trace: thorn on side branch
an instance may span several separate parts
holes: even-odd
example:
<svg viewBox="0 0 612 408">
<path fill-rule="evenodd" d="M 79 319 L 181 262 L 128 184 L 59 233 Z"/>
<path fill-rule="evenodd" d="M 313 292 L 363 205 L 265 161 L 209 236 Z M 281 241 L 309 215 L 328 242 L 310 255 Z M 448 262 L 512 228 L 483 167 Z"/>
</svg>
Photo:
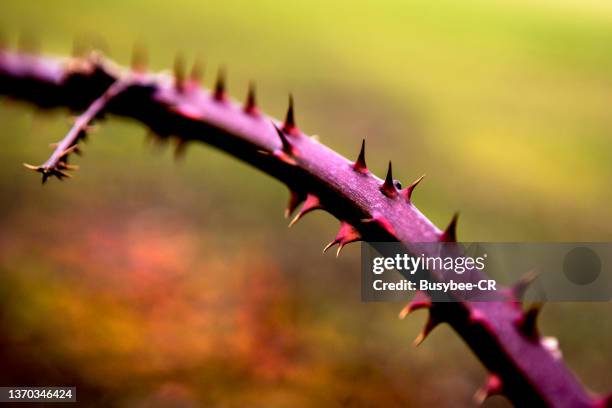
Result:
<svg viewBox="0 0 612 408">
<path fill-rule="evenodd" d="M 38 167 L 26 165 L 27 168 L 43 173 L 43 184 L 50 176 L 54 176 L 61 180 L 72 176 L 63 170 L 70 170 L 68 163 L 70 153 L 79 151 L 78 142 L 84 138 L 84 136 L 94 120 L 106 109 L 108 103 L 114 98 L 125 90 L 132 83 L 127 80 L 117 80 L 110 85 L 102 95 L 92 102 L 85 112 L 82 113 L 75 121 L 73 126 L 63 139 L 58 143 L 50 158 L 42 165 Z"/>
</svg>

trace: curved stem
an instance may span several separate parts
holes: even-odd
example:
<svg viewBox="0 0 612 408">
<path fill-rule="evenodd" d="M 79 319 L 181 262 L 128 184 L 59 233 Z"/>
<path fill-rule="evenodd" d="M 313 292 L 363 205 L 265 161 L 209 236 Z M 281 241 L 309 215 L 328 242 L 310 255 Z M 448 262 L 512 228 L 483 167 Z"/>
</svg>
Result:
<svg viewBox="0 0 612 408">
<path fill-rule="evenodd" d="M 128 74 L 130 70 L 118 68 L 103 60 L 83 61 L 39 57 L 3 52 L 0 56 L 0 93 L 32 102 L 43 107 L 63 106 L 80 111 L 89 106 L 79 125 L 87 123 L 103 108 L 105 112 L 138 120 L 162 138 L 175 137 L 182 144 L 195 140 L 207 143 L 247 162 L 286 184 L 292 193 L 288 213 L 292 212 L 300 201 L 306 201 L 298 217 L 314 209 L 325 209 L 341 221 L 340 231 L 332 243 L 341 245 L 360 239 L 372 241 L 397 240 L 409 248 L 411 243 L 454 239 L 456 219 L 445 232 L 435 226 L 410 201 L 414 184 L 403 190 L 397 190 L 390 174 L 386 182 L 366 170 L 364 157 L 361 153 L 356 164 L 301 132 L 296 125 L 291 106 L 287 121 L 283 124 L 260 113 L 254 105 L 255 97 L 251 93 L 244 107 L 225 98 L 223 83 L 218 83 L 214 92 L 183 84 L 183 78 L 139 73 L 138 80 L 121 89 L 119 80 Z M 590 407 L 604 403 L 590 396 L 544 339 L 526 334 L 521 328 L 524 313 L 513 291 L 508 290 L 508 301 L 481 303 L 441 303 L 427 304 L 430 314 L 429 322 L 419 338 L 419 342 L 439 323 L 448 323 L 464 340 L 492 374 L 487 384 L 494 384 L 479 391 L 478 398 L 491 393 L 502 393 L 519 406 Z M 72 133 L 65 139 L 67 147 L 79 139 Z M 59 147 L 46 165 L 53 164 L 58 155 Z"/>
</svg>

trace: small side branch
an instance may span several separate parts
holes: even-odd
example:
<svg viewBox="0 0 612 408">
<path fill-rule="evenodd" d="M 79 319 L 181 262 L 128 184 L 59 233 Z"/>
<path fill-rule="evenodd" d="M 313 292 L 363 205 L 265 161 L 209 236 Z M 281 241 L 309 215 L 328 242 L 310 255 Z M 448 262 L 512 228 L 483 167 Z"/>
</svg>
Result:
<svg viewBox="0 0 612 408">
<path fill-rule="evenodd" d="M 63 139 L 55 145 L 55 150 L 47 161 L 39 167 L 24 163 L 25 167 L 42 174 L 42 182 L 45 183 L 50 176 L 54 176 L 61 180 L 72 177 L 68 171 L 77 170 L 78 166 L 72 165 L 67 162 L 70 154 L 79 152 L 78 142 L 85 138 L 95 119 L 99 117 L 103 113 L 110 102 L 124 91 L 132 83 L 127 79 L 120 79 L 114 81 L 101 96 L 92 102 L 90 106 L 80 115 L 76 119 L 73 126 Z"/>
</svg>

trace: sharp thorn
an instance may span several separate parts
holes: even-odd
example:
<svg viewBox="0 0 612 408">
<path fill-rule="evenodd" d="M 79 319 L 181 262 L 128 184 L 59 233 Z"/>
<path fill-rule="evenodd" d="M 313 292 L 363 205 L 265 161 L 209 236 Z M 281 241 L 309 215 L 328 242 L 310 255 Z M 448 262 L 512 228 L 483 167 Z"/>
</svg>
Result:
<svg viewBox="0 0 612 408">
<path fill-rule="evenodd" d="M 403 319 L 407 316 L 414 311 L 426 308 L 430 308 L 432 304 L 431 299 L 425 292 L 419 290 L 415 294 L 412 300 L 400 311 L 399 315 L 399 319 Z"/>
<path fill-rule="evenodd" d="M 428 319 L 424 327 L 417 337 L 415 339 L 413 343 L 414 346 L 417 347 L 426 339 L 431 332 L 439 323 L 438 319 L 433 318 L 431 312 L 429 313 Z"/>
<path fill-rule="evenodd" d="M 324 253 L 330 248 L 337 244 L 338 243 L 334 240 L 333 240 L 324 247 L 323 252 Z"/>
<path fill-rule="evenodd" d="M 317 209 L 322 209 L 323 207 L 320 202 L 319 198 L 312 194 L 307 194 L 305 201 L 302 207 L 298 213 L 293 219 L 288 226 L 290 228 L 306 214 Z"/>
<path fill-rule="evenodd" d="M 283 126 L 283 131 L 288 134 L 293 135 L 297 135 L 298 131 L 295 120 L 294 113 L 294 107 L 293 98 L 291 94 L 289 96 L 289 103 L 288 108 Z"/>
<path fill-rule="evenodd" d="M 72 153 L 74 152 L 77 153 L 79 152 L 79 149 L 77 144 L 75 144 L 70 147 L 66 149 L 61 153 L 61 157 L 67 156 Z"/>
<path fill-rule="evenodd" d="M 220 102 L 225 101 L 226 97 L 225 73 L 225 69 L 220 67 L 214 89 L 213 97 L 215 100 Z"/>
<path fill-rule="evenodd" d="M 542 303 L 535 303 L 530 306 L 516 322 L 516 325 L 520 332 L 524 335 L 530 340 L 535 341 L 539 339 L 539 332 L 537 328 L 537 319 L 542 307 Z"/>
<path fill-rule="evenodd" d="M 290 142 L 285 134 L 284 130 L 279 129 L 274 123 L 272 123 L 281 141 L 282 145 L 282 152 L 289 156 L 294 156 L 295 153 L 294 148 L 291 142 Z"/>
<path fill-rule="evenodd" d="M 79 166 L 70 164 L 64 161 L 60 161 L 57 165 L 58 169 L 63 170 L 78 170 L 79 168 Z"/>
<path fill-rule="evenodd" d="M 456 232 L 458 217 L 458 213 L 455 213 L 451 221 L 445 230 L 440 237 L 440 242 L 457 242 L 457 236 Z"/>
<path fill-rule="evenodd" d="M 25 167 L 30 170 L 38 172 L 42 172 L 42 168 L 40 166 L 36 166 L 25 163 L 22 163 L 24 167 Z"/>
<path fill-rule="evenodd" d="M 348 244 L 354 242 L 362 240 L 361 234 L 350 224 L 348 222 L 342 221 L 340 226 L 339 231 L 336 236 L 323 250 L 324 253 L 330 248 L 338 243 L 339 246 L 336 253 L 336 257 L 338 257 L 343 248 Z"/>
<path fill-rule="evenodd" d="M 392 164 L 390 160 L 389 162 L 388 169 L 385 180 L 380 189 L 383 194 L 388 197 L 393 198 L 397 196 L 398 194 L 397 188 L 395 186 L 392 173 Z"/>
<path fill-rule="evenodd" d="M 353 165 L 353 169 L 358 172 L 363 174 L 367 174 L 368 170 L 365 159 L 365 139 L 362 140 L 361 149 L 359 155 L 357 159 Z"/>
<path fill-rule="evenodd" d="M 526 292 L 532 283 L 536 280 L 540 272 L 536 269 L 532 269 L 519 279 L 511 288 L 511 292 L 513 300 L 518 301 L 522 301 Z"/>
<path fill-rule="evenodd" d="M 68 178 L 72 178 L 72 175 L 57 168 L 56 167 L 53 171 L 54 175 L 60 179 L 61 181 L 64 177 Z"/>
<path fill-rule="evenodd" d="M 250 82 L 249 85 L 247 96 L 244 107 L 244 112 L 248 114 L 253 116 L 257 116 L 259 112 L 256 104 L 256 99 L 255 84 L 252 82 Z"/>
<path fill-rule="evenodd" d="M 412 195 L 414 190 L 423 179 L 426 175 L 423 175 L 417 179 L 411 184 L 403 190 L 403 194 L 407 202 L 410 203 L 412 200 Z"/>
<path fill-rule="evenodd" d="M 415 339 L 413 342 L 413 346 L 416 347 L 418 347 L 425 339 L 427 335 L 423 332 L 421 332 Z"/>
<path fill-rule="evenodd" d="M 289 192 L 290 195 L 287 207 L 284 214 L 285 219 L 289 218 L 293 213 L 300 203 L 304 201 L 305 198 L 303 194 L 298 193 L 290 189 Z"/>
</svg>

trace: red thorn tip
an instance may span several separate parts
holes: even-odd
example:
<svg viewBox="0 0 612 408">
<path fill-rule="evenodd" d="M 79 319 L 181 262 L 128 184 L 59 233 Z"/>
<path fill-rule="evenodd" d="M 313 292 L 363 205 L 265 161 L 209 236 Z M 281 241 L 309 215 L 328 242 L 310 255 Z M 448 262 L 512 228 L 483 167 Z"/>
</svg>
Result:
<svg viewBox="0 0 612 408">
<path fill-rule="evenodd" d="M 353 166 L 353 169 L 358 172 L 363 174 L 367 174 L 368 170 L 365 159 L 365 139 L 362 140 L 361 149 L 359 155 Z"/>
<path fill-rule="evenodd" d="M 290 198 L 289 196 L 289 201 L 286 209 L 284 215 L 286 219 L 290 217 L 291 215 L 299 205 L 300 203 L 304 201 L 305 198 L 303 194 L 298 193 L 292 190 L 289 190 Z"/>
<path fill-rule="evenodd" d="M 457 242 L 457 238 L 456 231 L 458 219 L 458 213 L 455 213 L 451 221 L 444 232 L 442 234 L 440 238 L 441 243 L 442 242 Z"/>
<path fill-rule="evenodd" d="M 305 215 L 308 213 L 317 209 L 321 209 L 323 208 L 318 197 L 314 195 L 309 193 L 306 197 L 305 201 L 302 207 L 298 213 L 293 219 L 290 223 L 288 227 L 291 227 Z"/>
<path fill-rule="evenodd" d="M 495 374 L 489 374 L 486 383 L 474 394 L 474 399 L 477 404 L 481 404 L 489 397 L 493 395 L 497 395 L 503 393 L 503 384 L 501 378 Z"/>
<path fill-rule="evenodd" d="M 414 190 L 422 180 L 425 176 L 426 175 L 423 175 L 417 179 L 411 184 L 403 190 L 403 194 L 406 200 L 406 201 L 410 203 L 412 199 L 412 195 Z"/>
<path fill-rule="evenodd" d="M 225 101 L 226 96 L 225 94 L 226 90 L 225 79 L 225 71 L 222 67 L 218 72 L 217 80 L 216 81 L 214 90 L 213 97 L 216 101 Z"/>
<path fill-rule="evenodd" d="M 533 341 L 538 340 L 539 336 L 539 332 L 537 328 L 537 319 L 543 305 L 539 303 L 534 303 L 536 304 L 531 305 L 529 309 L 525 311 L 523 315 L 517 320 L 516 325 L 519 330 L 524 335 L 529 339 Z"/>
<path fill-rule="evenodd" d="M 400 311 L 399 316 L 400 319 L 403 319 L 407 316 L 414 311 L 427 308 L 430 308 L 432 304 L 431 299 L 425 292 L 421 291 L 417 291 L 412 300 Z"/>
<path fill-rule="evenodd" d="M 288 108 L 283 126 L 283 132 L 293 135 L 297 135 L 298 131 L 295 121 L 294 112 L 294 108 L 293 97 L 290 93 L 289 98 L 289 103 Z"/>
<path fill-rule="evenodd" d="M 256 116 L 259 113 L 256 104 L 256 96 L 255 87 L 254 83 L 251 82 L 249 85 L 246 101 L 244 107 L 244 112 L 250 115 Z"/>
<path fill-rule="evenodd" d="M 180 54 L 175 57 L 174 66 L 174 73 L 175 89 L 179 92 L 183 92 L 185 83 L 185 65 L 183 56 Z"/>
<path fill-rule="evenodd" d="M 361 234 L 350 224 L 346 222 L 342 221 L 339 231 L 336 236 L 323 250 L 324 253 L 330 248 L 335 245 L 339 245 L 337 250 L 336 257 L 338 257 L 340 253 L 344 246 L 350 243 L 362 240 Z"/>
<path fill-rule="evenodd" d="M 397 188 L 395 187 L 392 172 L 392 164 L 390 160 L 387 173 L 385 180 L 380 189 L 383 194 L 388 197 L 393 198 L 397 196 L 398 194 Z"/>
<path fill-rule="evenodd" d="M 415 339 L 413 343 L 414 346 L 417 347 L 426 339 L 431 332 L 440 322 L 436 319 L 432 317 L 431 312 L 429 313 L 428 319 L 424 327 L 420 333 Z"/>
</svg>

